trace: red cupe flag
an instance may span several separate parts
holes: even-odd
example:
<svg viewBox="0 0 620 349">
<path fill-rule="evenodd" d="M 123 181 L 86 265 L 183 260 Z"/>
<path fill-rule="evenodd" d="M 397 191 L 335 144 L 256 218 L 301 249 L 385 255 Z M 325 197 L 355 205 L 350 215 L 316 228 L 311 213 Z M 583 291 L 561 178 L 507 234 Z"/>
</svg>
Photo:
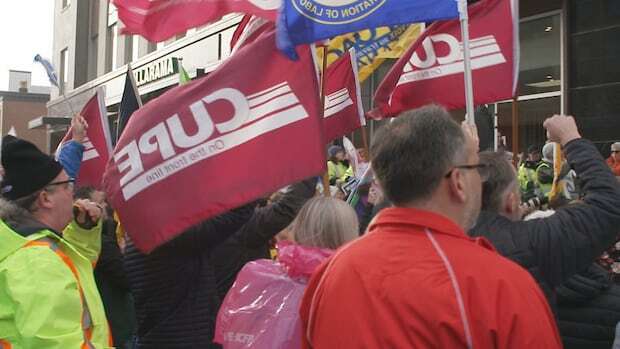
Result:
<svg viewBox="0 0 620 349">
<path fill-rule="evenodd" d="M 135 112 L 118 142 L 105 173 L 105 189 L 125 228 L 138 248 L 146 253 L 173 238 L 188 228 L 204 220 L 244 204 L 284 186 L 324 171 L 326 163 L 322 138 L 322 123 L 315 67 L 309 46 L 299 48 L 300 61 L 290 61 L 275 48 L 275 32 L 271 31 L 254 43 L 244 47 L 208 76 L 184 85 L 173 88 Z"/>
<path fill-rule="evenodd" d="M 88 124 L 87 134 L 83 144 L 84 150 L 76 181 L 77 186 L 90 186 L 101 189 L 103 174 L 109 160 L 112 147 L 109 125 L 107 118 L 107 110 L 105 106 L 103 89 L 99 88 L 94 96 L 89 100 L 79 114 L 85 119 Z M 71 141 L 73 137 L 73 131 L 70 127 L 68 131 L 58 147 L 57 154 L 65 143 Z"/>
<path fill-rule="evenodd" d="M 325 96 L 324 129 L 325 141 L 328 142 L 346 135 L 365 125 L 365 121 L 360 91 L 357 68 L 357 63 L 351 58 L 356 56 L 353 49 L 329 66 L 326 72 L 325 83 Z"/>
<path fill-rule="evenodd" d="M 448 109 L 457 109 L 465 107 L 464 75 L 464 58 L 460 23 L 457 19 L 433 23 L 428 29 L 397 62 L 380 85 L 375 96 L 376 109 L 369 113 L 372 118 L 393 117 L 404 111 L 420 107 L 432 103 L 443 105 Z M 484 0 L 469 6 L 469 17 L 470 41 L 474 102 L 477 105 L 510 99 L 515 95 L 518 76 L 519 51 L 518 28 L 518 0 Z"/>
</svg>

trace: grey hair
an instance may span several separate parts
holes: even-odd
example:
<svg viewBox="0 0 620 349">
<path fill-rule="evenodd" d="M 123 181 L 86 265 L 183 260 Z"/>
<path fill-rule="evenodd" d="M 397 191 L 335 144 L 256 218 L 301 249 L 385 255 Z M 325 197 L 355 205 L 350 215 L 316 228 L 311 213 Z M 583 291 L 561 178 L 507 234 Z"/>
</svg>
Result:
<svg viewBox="0 0 620 349">
<path fill-rule="evenodd" d="M 27 198 L 31 199 L 35 195 L 32 194 L 24 198 L 14 201 L 10 201 L 4 198 L 0 198 L 0 219 L 10 226 L 14 227 L 18 225 L 25 220 L 33 220 L 32 212 L 27 208 L 22 207 L 24 206 L 30 207 L 34 204 L 27 205 L 22 203 L 22 205 L 16 201 L 21 200 L 26 201 Z M 35 194 L 39 195 L 40 191 Z"/>
<path fill-rule="evenodd" d="M 37 208 L 35 204 L 40 195 L 43 190 L 39 190 L 35 192 L 24 197 L 23 197 L 13 200 L 13 202 L 17 207 L 21 208 L 30 213 L 36 212 Z"/>
<path fill-rule="evenodd" d="M 336 249 L 345 243 L 358 237 L 359 231 L 359 225 L 357 216 L 353 208 L 343 201 L 328 197 L 321 196 L 310 199 L 301 209 L 296 217 L 287 229 L 295 241 L 301 245 L 332 249 Z"/>
<path fill-rule="evenodd" d="M 554 147 L 554 143 L 548 143 L 546 144 L 545 144 L 542 150 L 543 159 L 549 162 L 553 162 L 554 160 L 554 152 L 555 148 Z"/>
<path fill-rule="evenodd" d="M 480 159 L 480 163 L 488 165 L 489 176 L 488 180 L 483 183 L 482 190 L 482 210 L 494 212 L 500 212 L 503 201 L 503 197 L 506 192 L 511 189 L 517 184 L 517 177 L 513 165 L 508 161 L 505 152 L 500 152 L 484 151 L 479 154 Z"/>
<path fill-rule="evenodd" d="M 390 123 L 379 130 L 373 140 L 371 151 L 372 168 L 382 187 L 387 198 L 397 206 L 428 199 L 436 190 L 444 177 L 458 161 L 465 161 L 465 137 L 461 128 L 444 108 L 435 105 L 431 105 L 418 109 L 405 112 L 400 115 Z"/>
</svg>

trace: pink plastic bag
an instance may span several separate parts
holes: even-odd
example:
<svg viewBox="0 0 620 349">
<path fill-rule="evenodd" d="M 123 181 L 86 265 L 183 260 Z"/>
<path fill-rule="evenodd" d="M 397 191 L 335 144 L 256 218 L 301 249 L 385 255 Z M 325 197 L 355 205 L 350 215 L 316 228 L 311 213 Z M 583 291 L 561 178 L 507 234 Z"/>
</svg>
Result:
<svg viewBox="0 0 620 349">
<path fill-rule="evenodd" d="M 279 261 L 263 260 L 254 261 L 245 265 L 238 275 L 234 284 L 226 296 L 218 314 L 216 326 L 215 341 L 223 345 L 225 349 L 250 348 L 266 349 L 293 348 L 301 348 L 301 327 L 299 315 L 299 306 L 309 277 L 316 268 L 334 252 L 330 250 L 307 247 L 287 243 L 279 245 Z"/>
</svg>

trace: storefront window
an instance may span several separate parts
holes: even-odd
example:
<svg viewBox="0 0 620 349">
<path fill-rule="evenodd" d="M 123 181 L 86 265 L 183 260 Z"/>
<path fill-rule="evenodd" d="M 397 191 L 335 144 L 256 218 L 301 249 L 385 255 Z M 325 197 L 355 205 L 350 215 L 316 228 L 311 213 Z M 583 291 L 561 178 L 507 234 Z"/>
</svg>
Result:
<svg viewBox="0 0 620 349">
<path fill-rule="evenodd" d="M 562 86 L 563 82 L 562 71 L 562 22 L 560 12 L 546 14 L 523 19 L 520 24 L 520 47 L 521 53 L 518 91 L 519 99 L 516 105 L 518 129 L 517 151 L 521 152 L 531 145 L 542 146 L 546 141 L 546 132 L 543 127 L 543 123 L 546 118 L 562 112 Z M 514 148 L 513 133 L 513 101 L 492 105 L 491 110 L 497 110 L 498 122 L 498 130 L 501 136 L 505 136 L 507 149 L 513 152 Z"/>
<path fill-rule="evenodd" d="M 518 101 L 518 122 L 519 126 L 518 135 L 519 140 L 518 147 L 520 153 L 532 145 L 541 146 L 546 142 L 546 132 L 542 125 L 545 119 L 555 114 L 560 114 L 561 96 L 540 98 Z M 512 124 L 513 106 L 512 102 L 506 102 L 491 106 L 491 111 L 496 106 L 498 119 L 498 130 L 501 136 L 505 136 L 507 141 L 507 149 L 513 151 L 512 132 Z"/>
<path fill-rule="evenodd" d="M 522 21 L 520 27 L 521 58 L 519 82 L 519 95 L 521 96 L 552 92 L 561 90 L 561 24 L 560 15 L 556 14 L 551 16 L 529 20 Z"/>
<path fill-rule="evenodd" d="M 568 56 L 570 83 L 568 96 L 571 114 L 575 115 L 583 136 L 599 144 L 601 150 L 608 151 L 609 143 L 620 140 L 620 135 L 617 131 L 620 127 L 620 71 L 620 0 L 569 0 L 569 52 Z"/>
</svg>

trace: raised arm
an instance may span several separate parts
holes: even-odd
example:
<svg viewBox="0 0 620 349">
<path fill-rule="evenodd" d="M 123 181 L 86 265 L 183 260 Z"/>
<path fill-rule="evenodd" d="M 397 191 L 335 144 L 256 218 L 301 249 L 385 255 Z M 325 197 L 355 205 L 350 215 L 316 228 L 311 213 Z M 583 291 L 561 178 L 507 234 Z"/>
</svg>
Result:
<svg viewBox="0 0 620 349">
<path fill-rule="evenodd" d="M 583 203 L 570 205 L 559 209 L 550 217 L 521 223 L 520 230 L 529 234 L 531 244 L 544 278 L 553 286 L 557 286 L 574 274 L 588 267 L 592 261 L 614 242 L 620 227 L 620 185 L 593 143 L 581 138 L 573 117 L 555 116 L 545 122 L 550 140 L 562 144 L 567 159 L 571 167 L 577 172 L 583 186 Z"/>
</svg>

